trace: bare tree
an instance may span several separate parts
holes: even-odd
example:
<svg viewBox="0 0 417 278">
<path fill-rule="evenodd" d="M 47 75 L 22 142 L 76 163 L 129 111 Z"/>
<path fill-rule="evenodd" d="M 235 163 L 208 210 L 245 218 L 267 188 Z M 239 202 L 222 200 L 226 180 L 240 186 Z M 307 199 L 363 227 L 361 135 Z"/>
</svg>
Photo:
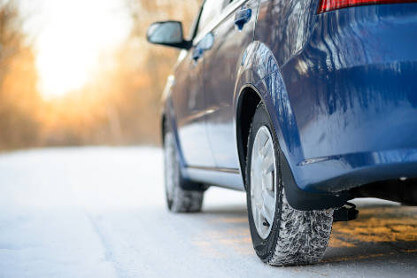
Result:
<svg viewBox="0 0 417 278">
<path fill-rule="evenodd" d="M 21 29 L 22 23 L 19 17 L 18 9 L 16 1 L 12 0 L 0 0 L 0 84 L 9 68 L 12 59 L 19 51 L 22 45 L 23 37 Z"/>
<path fill-rule="evenodd" d="M 37 111 L 39 108 L 39 97 L 36 90 L 37 77 L 33 53 L 30 47 L 25 44 L 25 37 L 22 30 L 23 22 L 19 15 L 18 4 L 16 0 L 0 0 L 0 149 L 15 148 L 25 146 L 33 146 L 36 142 L 38 132 Z"/>
</svg>

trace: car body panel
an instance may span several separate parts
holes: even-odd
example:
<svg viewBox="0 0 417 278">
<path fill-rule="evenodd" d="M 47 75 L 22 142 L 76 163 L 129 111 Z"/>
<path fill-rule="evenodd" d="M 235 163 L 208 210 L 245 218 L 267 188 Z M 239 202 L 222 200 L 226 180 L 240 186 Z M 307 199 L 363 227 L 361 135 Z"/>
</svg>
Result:
<svg viewBox="0 0 417 278">
<path fill-rule="evenodd" d="M 254 39 L 264 42 L 275 57 L 287 91 L 290 105 L 295 117 L 298 134 L 287 134 L 284 144 L 290 145 L 287 156 L 297 184 L 301 189 L 314 192 L 325 191 L 340 191 L 355 186 L 380 180 L 397 178 L 401 176 L 417 177 L 417 169 L 414 165 L 416 160 L 417 138 L 417 81 L 417 53 L 414 46 L 417 42 L 417 4 L 373 5 L 344 9 L 316 15 L 316 1 L 292 1 L 291 5 L 285 5 L 280 1 L 264 1 L 261 7 Z M 279 19 L 285 22 L 298 22 L 299 28 L 293 29 L 291 23 L 280 27 L 271 22 Z M 288 9 L 292 5 L 294 9 Z"/>
<path fill-rule="evenodd" d="M 177 125 L 176 125 L 179 141 L 182 147 L 182 153 L 187 165 L 210 167 L 215 164 L 214 158 L 211 151 L 206 129 L 205 122 L 206 115 L 205 110 L 206 109 L 203 91 L 203 69 L 204 63 L 193 61 L 193 48 L 189 51 L 183 53 L 175 70 L 175 78 L 171 87 L 171 99 Z M 180 74 L 185 71 L 188 74 Z"/>
<path fill-rule="evenodd" d="M 244 189 L 242 162 L 238 148 L 239 140 L 236 121 L 239 117 L 239 105 L 246 88 L 251 88 L 266 105 L 283 153 L 294 178 L 293 193 L 302 196 L 301 202 L 309 202 L 307 195 L 315 196 L 315 205 L 309 209 L 325 208 L 316 204 L 323 203 L 335 196 L 340 198 L 340 203 L 346 199 L 345 190 L 362 185 L 384 180 L 398 179 L 402 177 L 417 178 L 417 50 L 417 4 L 369 5 L 338 10 L 317 15 L 318 0 L 259 0 L 259 9 L 252 39 L 236 39 L 243 34 L 230 31 L 230 19 L 214 28 L 224 40 L 215 39 L 214 47 L 204 58 L 202 77 L 204 104 L 197 114 L 204 116 L 197 122 L 201 132 L 204 126 L 205 138 L 199 144 L 208 145 L 206 157 L 202 157 L 203 150 L 197 146 L 184 150 L 187 140 L 196 140 L 200 138 L 184 131 L 184 121 L 187 117 L 181 113 L 178 125 L 178 138 L 184 154 L 184 171 L 191 179 L 236 189 Z M 189 99 L 188 93 L 181 93 L 183 100 L 173 102 L 173 113 L 177 117 L 177 110 L 190 109 L 185 104 Z M 182 61 L 175 71 L 176 80 L 189 73 Z M 183 91 L 188 85 L 186 78 L 175 83 L 173 93 Z M 294 207 L 307 208 L 294 200 L 289 198 Z M 232 50 L 235 45 L 236 51 L 228 56 L 226 52 Z M 203 159 L 202 163 L 194 162 Z M 328 204 L 336 205 L 337 201 Z"/>
<path fill-rule="evenodd" d="M 232 3 L 225 9 L 222 21 L 209 31 L 214 35 L 214 44 L 211 50 L 205 53 L 204 78 L 204 93 L 206 102 L 207 118 L 206 116 L 207 129 L 212 151 L 215 158 L 217 168 L 239 169 L 239 159 L 235 152 L 229 150 L 237 150 L 237 143 L 235 135 L 235 116 L 233 112 L 234 94 L 234 89 L 236 81 L 237 73 L 242 63 L 242 58 L 248 45 L 253 41 L 253 33 L 257 16 L 257 12 L 259 0 L 249 0 L 247 1 L 235 1 L 237 4 Z M 235 21 L 236 14 L 242 10 L 250 10 L 251 14 L 250 19 L 241 29 L 237 28 Z"/>
</svg>

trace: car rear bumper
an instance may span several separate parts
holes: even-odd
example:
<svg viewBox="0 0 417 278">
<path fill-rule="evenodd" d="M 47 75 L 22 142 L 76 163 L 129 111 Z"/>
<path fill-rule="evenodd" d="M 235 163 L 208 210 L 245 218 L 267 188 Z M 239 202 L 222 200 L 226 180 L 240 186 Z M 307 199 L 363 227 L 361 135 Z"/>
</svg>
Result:
<svg viewBox="0 0 417 278">
<path fill-rule="evenodd" d="M 338 192 L 344 190 L 348 190 L 357 186 L 387 180 L 413 179 L 417 177 L 417 149 L 402 149 L 396 150 L 341 155 L 317 159 L 315 160 L 305 161 L 303 165 L 297 166 L 301 168 L 305 178 L 299 177 L 298 183 L 309 185 L 305 188 L 314 191 Z"/>
</svg>

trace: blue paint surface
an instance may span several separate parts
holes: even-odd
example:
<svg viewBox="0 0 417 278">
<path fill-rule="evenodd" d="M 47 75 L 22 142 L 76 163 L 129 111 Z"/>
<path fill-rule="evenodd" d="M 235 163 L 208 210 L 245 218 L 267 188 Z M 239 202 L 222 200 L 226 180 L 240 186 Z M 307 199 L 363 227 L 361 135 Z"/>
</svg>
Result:
<svg viewBox="0 0 417 278">
<path fill-rule="evenodd" d="M 233 13 L 209 31 L 214 35 L 214 46 L 204 53 L 198 62 L 191 61 L 192 49 L 178 64 L 175 71 L 175 84 L 171 86 L 167 98 L 172 100 L 166 108 L 175 120 L 175 129 L 181 150 L 182 161 L 185 167 L 193 166 L 240 170 L 236 126 L 239 105 L 242 89 L 249 86 L 255 90 L 265 103 L 269 113 L 283 152 L 288 161 L 298 187 L 306 192 L 335 192 L 372 182 L 403 177 L 417 178 L 417 4 L 370 5 L 317 14 L 318 1 L 308 0 L 283 1 L 279 0 L 254 0 L 246 2 L 252 10 L 252 17 L 241 31 L 234 27 Z"/>
<path fill-rule="evenodd" d="M 276 64 L 265 70 L 273 73 L 263 80 L 263 86 L 272 97 L 273 108 L 269 111 L 276 119 L 282 137 L 280 141 L 299 187 L 309 191 L 329 190 L 335 191 L 378 180 L 395 179 L 401 176 L 417 177 L 417 141 L 417 4 L 374 5 L 346 9 L 315 15 L 316 5 L 310 1 L 293 1 L 292 8 L 288 8 L 280 1 L 264 2 L 265 16 L 260 12 L 255 38 L 264 44 L 274 56 Z M 280 27 L 274 20 L 288 22 Z M 287 113 L 282 115 L 285 106 Z"/>
</svg>

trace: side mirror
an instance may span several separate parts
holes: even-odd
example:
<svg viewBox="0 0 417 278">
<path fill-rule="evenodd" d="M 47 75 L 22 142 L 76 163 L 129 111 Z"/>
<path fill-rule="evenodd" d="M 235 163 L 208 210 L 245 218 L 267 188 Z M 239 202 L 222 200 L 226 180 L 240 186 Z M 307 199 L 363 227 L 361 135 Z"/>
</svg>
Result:
<svg viewBox="0 0 417 278">
<path fill-rule="evenodd" d="M 166 21 L 164 22 L 158 22 L 154 23 L 148 28 L 147 35 L 147 39 L 149 43 L 155 44 L 174 47 L 182 49 L 189 49 L 191 46 L 191 42 L 184 40 L 183 33 L 182 23 L 178 21 Z"/>
</svg>

